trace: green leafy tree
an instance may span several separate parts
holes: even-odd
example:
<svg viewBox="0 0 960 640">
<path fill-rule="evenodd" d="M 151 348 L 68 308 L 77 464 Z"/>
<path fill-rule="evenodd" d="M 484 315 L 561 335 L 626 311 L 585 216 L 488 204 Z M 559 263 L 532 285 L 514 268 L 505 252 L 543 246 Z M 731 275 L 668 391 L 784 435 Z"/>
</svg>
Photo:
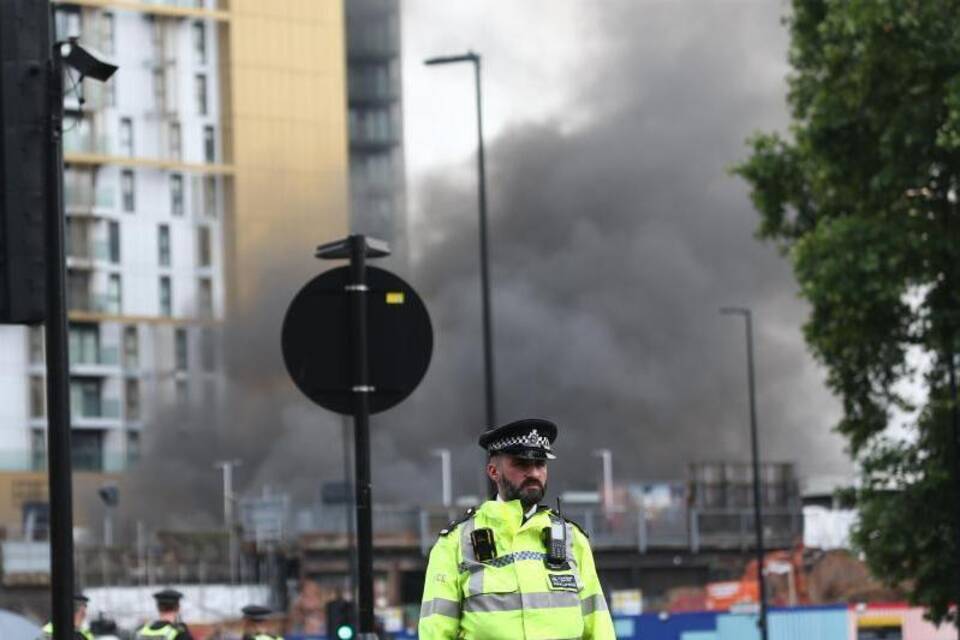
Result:
<svg viewBox="0 0 960 640">
<path fill-rule="evenodd" d="M 954 484 L 951 366 L 958 344 L 960 221 L 956 203 L 960 165 L 960 0 L 794 0 L 787 22 L 791 35 L 788 101 L 792 120 L 789 134 L 763 133 L 750 139 L 751 155 L 733 170 L 750 184 L 752 201 L 760 214 L 758 237 L 777 243 L 792 263 L 802 294 L 813 308 L 803 330 L 811 350 L 826 369 L 828 384 L 842 401 L 843 415 L 837 427 L 863 471 L 862 486 L 856 490 L 861 519 L 854 536 L 876 575 L 889 582 L 908 586 L 912 599 L 927 606 L 936 622 L 952 618 L 948 606 L 960 596 L 960 560 L 954 532 L 959 495 Z M 893 415 L 909 415 L 908 438 L 891 438 L 888 426 Z M 923 401 L 912 407 L 903 380 L 925 390 Z M 917 367 L 913 353 L 925 354 Z"/>
</svg>

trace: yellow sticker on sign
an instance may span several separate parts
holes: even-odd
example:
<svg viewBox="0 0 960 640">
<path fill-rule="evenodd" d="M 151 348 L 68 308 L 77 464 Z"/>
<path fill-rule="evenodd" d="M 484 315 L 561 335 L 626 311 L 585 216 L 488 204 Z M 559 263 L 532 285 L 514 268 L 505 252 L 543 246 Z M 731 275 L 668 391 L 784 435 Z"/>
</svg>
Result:
<svg viewBox="0 0 960 640">
<path fill-rule="evenodd" d="M 404 297 L 404 292 L 386 292 L 386 304 L 403 304 L 405 300 Z"/>
</svg>

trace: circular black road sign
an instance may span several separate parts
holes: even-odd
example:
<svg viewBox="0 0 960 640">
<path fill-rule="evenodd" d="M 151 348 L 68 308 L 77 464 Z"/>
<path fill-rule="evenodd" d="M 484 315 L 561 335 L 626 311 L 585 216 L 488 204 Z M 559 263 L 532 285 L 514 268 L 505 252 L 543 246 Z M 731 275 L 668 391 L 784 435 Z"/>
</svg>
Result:
<svg viewBox="0 0 960 640">
<path fill-rule="evenodd" d="M 307 283 L 298 293 L 289 306 L 283 323 L 281 340 L 282 352 L 287 369 L 297 387 L 314 402 L 332 411 L 343 414 L 353 414 L 353 386 L 351 366 L 350 323 L 350 301 L 353 294 L 345 289 L 350 283 L 350 267 L 344 266 L 324 272 Z M 433 343 L 432 328 L 428 312 L 420 297 L 410 285 L 390 271 L 366 266 L 369 384 L 373 389 L 369 396 L 369 413 L 380 413 L 404 400 L 422 380 L 431 359 Z"/>
</svg>

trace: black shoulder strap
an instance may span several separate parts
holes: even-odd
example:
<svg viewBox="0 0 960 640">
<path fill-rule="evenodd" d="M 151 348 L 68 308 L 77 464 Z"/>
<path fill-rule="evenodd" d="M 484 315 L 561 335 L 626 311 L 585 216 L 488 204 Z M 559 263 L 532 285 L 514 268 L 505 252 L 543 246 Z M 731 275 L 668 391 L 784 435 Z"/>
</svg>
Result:
<svg viewBox="0 0 960 640">
<path fill-rule="evenodd" d="M 465 512 L 463 516 L 450 522 L 447 526 L 440 530 L 439 534 L 442 538 L 450 533 L 459 525 L 474 517 L 477 511 L 476 507 L 470 507 Z"/>
</svg>

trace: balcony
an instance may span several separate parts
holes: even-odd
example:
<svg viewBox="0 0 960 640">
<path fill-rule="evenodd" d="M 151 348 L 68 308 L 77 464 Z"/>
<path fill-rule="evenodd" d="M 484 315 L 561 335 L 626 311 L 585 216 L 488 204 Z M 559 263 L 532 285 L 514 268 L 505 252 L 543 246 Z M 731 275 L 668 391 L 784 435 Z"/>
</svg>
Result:
<svg viewBox="0 0 960 640">
<path fill-rule="evenodd" d="M 116 189 L 111 186 L 101 186 L 95 189 L 88 185 L 83 185 L 64 183 L 64 198 L 66 214 L 80 214 L 95 215 L 116 209 Z"/>
<path fill-rule="evenodd" d="M 81 105 L 77 89 L 70 92 L 64 97 L 64 110 L 71 111 L 96 112 L 107 108 L 111 106 L 110 92 L 108 88 L 101 83 L 96 83 L 84 79 L 82 92 L 83 94 L 83 102 Z"/>
<path fill-rule="evenodd" d="M 70 354 L 70 368 L 72 373 L 87 376 L 104 376 L 121 374 L 119 347 L 101 347 L 97 350 L 92 352 L 86 349 L 73 351 Z"/>
<path fill-rule="evenodd" d="M 119 301 L 110 298 L 104 294 L 95 294 L 91 293 L 79 294 L 71 294 L 68 290 L 68 311 L 73 312 L 78 312 L 102 314 L 119 315 L 121 312 Z"/>
<path fill-rule="evenodd" d="M 102 397 L 94 400 L 87 398 L 82 401 L 71 403 L 71 420 L 73 428 L 90 428 L 99 429 L 119 427 L 121 423 L 121 403 L 119 399 Z"/>
<path fill-rule="evenodd" d="M 352 150 L 367 151 L 383 151 L 388 150 L 400 144 L 399 136 L 395 133 L 387 131 L 372 131 L 355 128 L 350 131 L 349 138 L 349 143 Z"/>
<path fill-rule="evenodd" d="M 65 154 L 110 155 L 112 146 L 109 137 L 104 135 L 97 136 L 92 134 L 83 128 L 65 129 L 63 136 L 63 150 Z"/>
<path fill-rule="evenodd" d="M 119 472 L 129 467 L 129 456 L 121 452 L 111 450 L 105 451 L 92 446 L 92 448 L 74 449 L 71 454 L 73 471 L 88 472 Z M 47 454 L 44 448 L 32 451 L 14 450 L 0 453 L 0 471 L 9 472 L 45 472 L 47 468 Z M 39 423 L 34 426 L 39 429 L 44 428 L 44 420 L 40 419 Z"/>
<path fill-rule="evenodd" d="M 350 84 L 348 92 L 348 100 L 351 105 L 384 105 L 394 103 L 399 101 L 399 91 L 392 87 L 386 87 L 374 82 L 357 81 Z"/>
<path fill-rule="evenodd" d="M 107 241 L 99 240 L 89 240 L 85 241 L 68 241 L 66 256 L 67 260 L 67 267 L 74 269 L 92 269 L 94 266 L 94 262 L 112 262 L 110 254 L 110 248 Z"/>
</svg>

